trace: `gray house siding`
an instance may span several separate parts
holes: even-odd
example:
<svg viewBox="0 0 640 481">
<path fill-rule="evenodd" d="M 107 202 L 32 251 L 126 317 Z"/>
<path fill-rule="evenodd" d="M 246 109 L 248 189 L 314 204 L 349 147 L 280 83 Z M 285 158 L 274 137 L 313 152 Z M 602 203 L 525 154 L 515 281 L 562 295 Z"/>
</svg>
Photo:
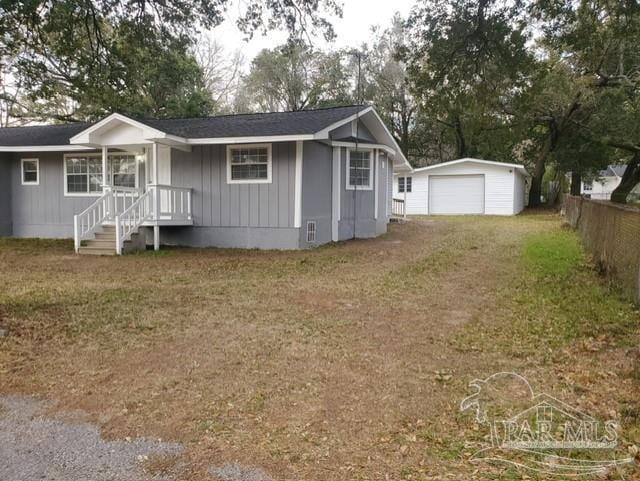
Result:
<svg viewBox="0 0 640 481">
<path fill-rule="evenodd" d="M 67 238 L 73 237 L 73 220 L 74 214 L 79 213 L 96 200 L 98 196 L 64 197 L 64 183 L 63 152 L 30 152 L 23 154 L 12 154 L 11 165 L 11 198 L 12 236 L 19 237 Z M 21 162 L 22 158 L 39 158 L 39 185 L 21 185 Z"/>
<path fill-rule="evenodd" d="M 295 249 L 299 247 L 299 230 L 294 227 L 294 202 L 296 146 L 294 142 L 272 143 L 272 184 L 227 184 L 226 145 L 195 146 L 190 153 L 172 149 L 171 176 L 173 185 L 192 188 L 193 227 L 161 228 L 161 242 L 167 244 L 201 246 Z"/>
<path fill-rule="evenodd" d="M 12 233 L 12 221 L 11 198 L 12 187 L 11 182 L 11 177 L 12 163 L 11 154 L 0 154 L 0 236 L 10 236 Z"/>
<path fill-rule="evenodd" d="M 378 217 L 376 223 L 376 234 L 382 234 L 387 232 L 387 227 L 389 220 L 387 206 L 389 193 L 388 186 L 393 177 L 393 168 L 386 155 L 384 152 L 380 152 L 379 157 L 379 162 L 378 166 L 379 170 L 378 189 Z"/>
<path fill-rule="evenodd" d="M 374 203 L 374 190 L 349 190 L 346 188 L 347 182 L 346 167 L 347 163 L 347 148 L 340 148 L 340 163 L 341 173 L 340 177 L 341 191 L 341 217 L 338 227 L 338 232 L 339 240 L 347 240 L 355 237 L 359 238 L 374 237 L 377 232 Z M 375 171 L 378 167 L 374 161 L 374 169 L 371 173 L 375 180 Z M 380 187 L 378 187 L 380 194 Z"/>
<path fill-rule="evenodd" d="M 351 137 L 353 133 L 351 121 L 350 123 L 345 124 L 330 132 L 331 139 L 341 139 Z M 376 142 L 376 139 L 362 122 L 359 123 L 357 134 L 359 138 L 368 140 L 372 142 Z"/>
<path fill-rule="evenodd" d="M 302 203 L 302 210 L 300 236 L 300 247 L 312 247 L 326 243 L 331 242 L 332 238 L 332 157 L 333 149 L 329 145 L 313 142 L 304 142 L 303 154 Z M 307 243 L 307 222 L 316 222 L 316 240 L 312 243 Z"/>
</svg>

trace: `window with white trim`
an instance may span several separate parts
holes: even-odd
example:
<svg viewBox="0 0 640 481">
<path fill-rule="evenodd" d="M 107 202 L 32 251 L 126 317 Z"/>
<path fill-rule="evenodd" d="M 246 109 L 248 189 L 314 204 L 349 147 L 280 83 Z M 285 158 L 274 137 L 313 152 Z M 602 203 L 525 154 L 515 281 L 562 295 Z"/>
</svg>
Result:
<svg viewBox="0 0 640 481">
<path fill-rule="evenodd" d="M 373 181 L 372 170 L 371 151 L 367 150 L 357 150 L 348 150 L 347 165 L 347 189 L 352 190 L 356 189 L 361 190 L 372 190 L 372 179 Z"/>
<path fill-rule="evenodd" d="M 67 154 L 64 159 L 65 167 L 65 195 L 96 195 L 101 193 L 103 189 L 102 154 Z M 107 156 L 107 178 L 108 184 L 118 187 L 129 187 L 134 188 L 138 186 L 136 155 L 129 153 L 114 153 Z"/>
<path fill-rule="evenodd" d="M 591 181 L 587 182 L 583 182 L 583 189 L 585 192 L 592 191 L 593 187 L 593 182 Z"/>
<path fill-rule="evenodd" d="M 271 183 L 272 159 L 272 149 L 271 144 L 250 144 L 248 145 L 229 145 L 227 148 L 227 179 L 228 183 Z"/>
<path fill-rule="evenodd" d="M 22 185 L 39 185 L 39 159 L 33 158 L 29 159 L 21 159 L 21 173 Z"/>
<path fill-rule="evenodd" d="M 398 192 L 401 193 L 406 193 L 404 192 L 411 193 L 412 191 L 412 177 L 398 177 Z"/>
</svg>

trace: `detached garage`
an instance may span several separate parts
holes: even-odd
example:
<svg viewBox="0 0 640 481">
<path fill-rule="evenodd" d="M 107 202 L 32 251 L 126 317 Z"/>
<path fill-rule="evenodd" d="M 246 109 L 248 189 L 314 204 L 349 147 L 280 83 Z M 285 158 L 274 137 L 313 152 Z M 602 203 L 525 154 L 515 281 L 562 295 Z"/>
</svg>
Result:
<svg viewBox="0 0 640 481">
<path fill-rule="evenodd" d="M 414 169 L 411 173 L 394 175 L 394 198 L 405 201 L 407 214 L 412 215 L 514 215 L 524 210 L 525 202 L 527 172 L 522 165 L 497 162 L 477 159 L 465 158 L 422 168 Z"/>
</svg>

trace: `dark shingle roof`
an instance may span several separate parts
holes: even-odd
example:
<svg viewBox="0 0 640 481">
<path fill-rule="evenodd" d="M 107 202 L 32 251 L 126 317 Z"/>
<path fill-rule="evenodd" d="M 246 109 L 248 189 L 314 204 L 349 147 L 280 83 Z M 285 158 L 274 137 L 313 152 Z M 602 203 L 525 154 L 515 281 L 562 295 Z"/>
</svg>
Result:
<svg viewBox="0 0 640 481">
<path fill-rule="evenodd" d="M 357 105 L 304 111 L 230 115 L 213 117 L 180 119 L 135 119 L 140 122 L 171 135 L 189 138 L 208 138 L 295 135 L 313 134 L 368 107 Z M 0 146 L 25 146 L 68 145 L 70 138 L 92 125 L 88 123 L 78 123 L 49 126 L 16 127 L 0 129 Z"/>
<path fill-rule="evenodd" d="M 91 125 L 90 123 L 75 123 L 71 124 L 48 125 L 21 127 L 0 128 L 0 146 L 36 146 L 65 145 L 69 145 L 69 139 L 77 134 Z"/>
</svg>

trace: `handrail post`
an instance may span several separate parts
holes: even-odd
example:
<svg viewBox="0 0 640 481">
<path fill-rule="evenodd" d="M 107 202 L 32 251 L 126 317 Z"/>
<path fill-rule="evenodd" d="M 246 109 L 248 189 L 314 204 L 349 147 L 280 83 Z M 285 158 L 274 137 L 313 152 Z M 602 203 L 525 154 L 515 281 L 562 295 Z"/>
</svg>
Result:
<svg viewBox="0 0 640 481">
<path fill-rule="evenodd" d="M 76 255 L 79 251 L 80 243 L 79 232 L 80 228 L 79 227 L 79 217 L 78 215 L 74 215 L 74 248 Z"/>
<path fill-rule="evenodd" d="M 160 193 L 157 185 L 153 187 L 154 193 L 154 200 L 153 198 L 154 206 L 154 211 L 153 215 L 154 225 L 154 250 L 158 251 L 160 247 L 159 222 L 161 205 L 160 204 Z"/>
<path fill-rule="evenodd" d="M 116 253 L 117 255 L 121 255 L 122 251 L 121 242 L 120 219 L 120 215 L 116 215 L 115 218 L 116 249 Z"/>
</svg>

